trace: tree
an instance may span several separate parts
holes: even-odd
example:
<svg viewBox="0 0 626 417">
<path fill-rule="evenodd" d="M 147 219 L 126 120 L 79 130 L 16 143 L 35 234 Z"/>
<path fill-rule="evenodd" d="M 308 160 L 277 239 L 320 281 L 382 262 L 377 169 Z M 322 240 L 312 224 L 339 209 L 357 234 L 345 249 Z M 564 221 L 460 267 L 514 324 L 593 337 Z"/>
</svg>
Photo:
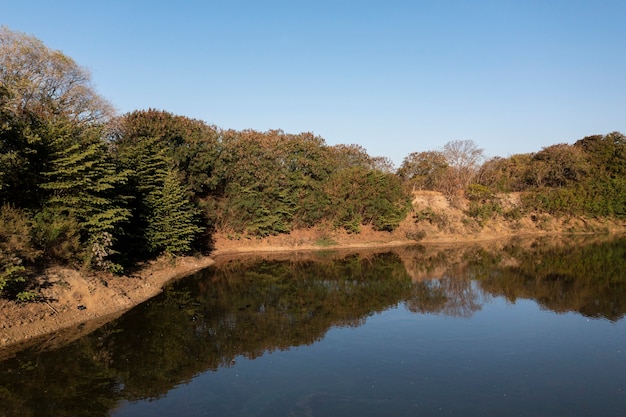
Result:
<svg viewBox="0 0 626 417">
<path fill-rule="evenodd" d="M 326 184 L 326 190 L 330 199 L 327 216 L 332 222 L 335 227 L 341 227 L 350 232 L 359 233 L 362 225 L 372 225 L 375 231 L 392 231 L 396 229 L 409 211 L 410 205 L 410 200 L 398 176 L 380 171 L 372 170 L 362 167 L 353 167 L 353 168 L 336 171 Z"/>
<path fill-rule="evenodd" d="M 92 123 L 103 123 L 109 120 L 113 114 L 113 109 L 103 98 L 99 96 L 91 85 L 90 74 L 61 52 L 49 49 L 41 41 L 30 35 L 12 31 L 2 25 L 0 29 L 0 83 L 8 92 L 8 99 L 3 107 L 19 117 L 31 115 L 44 120 L 66 119 L 78 125 L 88 125 Z"/>
<path fill-rule="evenodd" d="M 178 167 L 187 166 L 193 158 L 176 160 L 178 148 L 186 149 L 189 139 L 186 133 L 195 132 L 198 125 L 185 118 L 154 110 L 132 112 L 118 119 L 113 145 L 118 164 L 130 172 L 126 190 L 133 198 L 131 206 L 132 218 L 126 231 L 128 235 L 126 252 L 139 257 L 148 257 L 165 251 L 175 255 L 188 252 L 201 230 L 198 221 L 197 205 L 191 200 L 194 195 L 190 188 L 192 183 L 198 186 L 199 193 L 203 193 L 201 184 L 194 179 L 192 173 L 182 173 Z"/>
<path fill-rule="evenodd" d="M 170 168 L 165 175 L 162 186 L 156 189 L 148 195 L 147 200 L 148 204 L 151 209 L 149 221 L 145 232 L 150 249 L 154 253 L 166 252 L 172 254 L 180 254 L 187 253 L 192 249 L 192 245 L 202 230 L 198 225 L 197 217 L 198 211 L 189 200 L 184 188 L 180 182 L 180 178 L 174 170 Z"/>
<path fill-rule="evenodd" d="M 121 171 L 117 169 L 102 139 L 103 135 L 99 128 L 80 129 L 77 133 L 73 124 L 57 122 L 57 126 L 51 126 L 49 130 L 53 151 L 50 157 L 50 169 L 42 175 L 48 180 L 40 184 L 41 189 L 50 193 L 44 205 L 52 208 L 59 214 L 76 219 L 83 236 L 83 242 L 88 243 L 91 250 L 89 260 L 99 267 L 109 267 L 114 266 L 105 258 L 113 253 L 112 248 L 121 231 L 122 223 L 128 220 L 131 214 L 120 192 L 120 186 L 126 183 L 130 171 Z"/>
<path fill-rule="evenodd" d="M 10 203 L 18 207 L 28 209 L 35 209 L 41 205 L 42 199 L 38 184 L 43 180 L 41 173 L 47 168 L 50 152 L 50 145 L 45 132 L 46 122 L 35 117 L 17 115 L 8 104 L 10 93 L 3 85 L 0 89 L 0 203 Z"/>
<path fill-rule="evenodd" d="M 507 158 L 499 157 L 491 158 L 481 165 L 480 169 L 477 176 L 477 182 L 490 188 L 494 191 L 503 192 L 512 192 L 523 191 L 528 188 L 529 177 L 531 174 L 531 166 L 533 154 L 516 154 Z"/>
<path fill-rule="evenodd" d="M 598 135 L 586 137 L 576 142 L 573 147 L 583 150 L 593 170 L 595 175 L 608 176 L 614 178 L 619 176 L 626 177 L 626 136 L 619 132 L 613 132 L 604 136 Z"/>
<path fill-rule="evenodd" d="M 390 157 L 380 156 L 376 156 L 371 158 L 372 164 L 372 169 L 378 170 L 385 173 L 391 173 L 395 172 L 395 167 L 393 162 Z"/>
<path fill-rule="evenodd" d="M 334 169 L 346 169 L 356 167 L 373 168 L 374 163 L 364 147 L 354 144 L 347 145 L 339 144 L 330 147 L 331 154 L 330 155 L 332 159 L 330 162 Z"/>
<path fill-rule="evenodd" d="M 441 191 L 446 172 L 449 168 L 448 163 L 443 153 L 438 151 L 428 151 L 426 152 L 414 152 L 405 157 L 397 173 L 405 182 L 409 184 L 413 190 L 419 189 L 434 190 Z"/>
<path fill-rule="evenodd" d="M 221 149 L 220 144 L 223 134 L 217 127 L 208 125 L 204 122 L 177 115 L 164 111 L 150 109 L 131 112 L 124 115 L 117 120 L 113 139 L 115 146 L 122 149 L 127 147 L 144 146 L 147 139 L 153 142 L 149 146 L 154 152 L 162 152 L 172 166 L 176 168 L 181 175 L 183 182 L 193 194 L 195 198 L 203 198 L 216 190 L 220 185 L 221 178 L 215 167 Z"/>
<path fill-rule="evenodd" d="M 554 188 L 562 187 L 576 183 L 580 181 L 585 177 L 589 170 L 588 164 L 584 154 L 581 148 L 566 144 L 557 144 L 543 148 L 533 156 L 531 163 L 531 174 L 535 181 L 537 186 L 542 186 Z"/>
<path fill-rule="evenodd" d="M 241 132 L 228 131 L 224 134 L 219 162 L 224 177 L 224 193 L 221 202 L 218 222 L 222 229 L 238 233 L 245 233 L 256 236 L 265 236 L 289 232 L 292 228 L 294 216 L 297 210 L 298 194 L 302 192 L 303 201 L 307 200 L 305 191 L 314 183 L 309 180 L 318 175 L 325 175 L 318 169 L 317 162 L 318 158 L 307 142 L 293 143 L 290 136 L 279 130 L 264 132 L 246 130 Z"/>
<path fill-rule="evenodd" d="M 452 169 L 454 173 L 453 180 L 453 188 L 457 190 L 465 190 L 473 179 L 483 159 L 483 150 L 479 148 L 472 140 L 463 140 L 461 141 L 452 141 L 445 144 L 442 152 L 445 157 L 448 164 Z"/>
<path fill-rule="evenodd" d="M 0 201 L 28 210 L 32 217 L 35 242 L 47 255 L 58 254 L 66 260 L 68 254 L 49 247 L 75 249 L 79 232 L 82 244 L 97 245 L 107 241 L 107 246 L 100 254 L 109 255 L 121 222 L 128 218 L 128 211 L 118 196 L 118 186 L 124 182 L 124 174 L 116 170 L 104 141 L 105 127 L 113 113 L 111 106 L 94 91 L 88 72 L 62 53 L 48 48 L 36 38 L 1 27 L 0 32 L 0 170 Z"/>
</svg>

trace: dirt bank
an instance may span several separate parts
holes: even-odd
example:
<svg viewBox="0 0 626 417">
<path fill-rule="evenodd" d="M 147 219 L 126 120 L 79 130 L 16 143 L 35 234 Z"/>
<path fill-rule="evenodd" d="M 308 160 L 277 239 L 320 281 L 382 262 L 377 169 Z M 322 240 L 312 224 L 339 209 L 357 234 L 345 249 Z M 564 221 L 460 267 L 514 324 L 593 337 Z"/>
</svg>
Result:
<svg viewBox="0 0 626 417">
<path fill-rule="evenodd" d="M 42 288 L 41 293 L 46 302 L 18 303 L 0 299 L 0 359 L 16 351 L 35 344 L 45 347 L 63 344 L 90 332 L 105 323 L 119 316 L 129 309 L 158 294 L 167 283 L 179 277 L 187 275 L 211 265 L 214 261 L 210 258 L 185 257 L 173 260 L 160 260 L 144 266 L 138 273 L 128 276 L 96 275 L 83 273 L 79 271 L 66 268 L 54 267 L 47 270 L 40 278 Z"/>
</svg>

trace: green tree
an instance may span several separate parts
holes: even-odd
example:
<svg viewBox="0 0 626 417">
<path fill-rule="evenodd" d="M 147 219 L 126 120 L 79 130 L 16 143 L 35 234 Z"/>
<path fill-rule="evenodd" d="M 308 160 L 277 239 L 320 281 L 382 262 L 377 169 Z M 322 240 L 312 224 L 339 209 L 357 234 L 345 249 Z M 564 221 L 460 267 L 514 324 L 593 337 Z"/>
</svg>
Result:
<svg viewBox="0 0 626 417">
<path fill-rule="evenodd" d="M 397 173 L 413 190 L 419 189 L 434 190 L 441 191 L 443 186 L 443 182 L 446 177 L 446 173 L 449 168 L 448 162 L 442 152 L 436 151 L 429 151 L 425 152 L 414 152 L 405 157 Z"/>
<path fill-rule="evenodd" d="M 328 216 L 336 227 L 341 227 L 352 233 L 359 233 L 362 225 L 372 225 L 375 230 L 384 231 L 391 231 L 397 228 L 408 212 L 410 207 L 410 199 L 403 186 L 400 179 L 395 175 L 357 167 L 337 171 L 325 186 L 330 197 L 330 203 L 328 207 Z"/>
<path fill-rule="evenodd" d="M 152 252 L 157 253 L 166 252 L 172 254 L 188 253 L 192 248 L 194 242 L 202 231 L 197 222 L 197 210 L 190 201 L 177 173 L 172 168 L 165 173 L 162 186 L 151 192 L 147 197 L 147 202 L 150 209 L 150 218 L 145 232 L 148 244 Z"/>
<path fill-rule="evenodd" d="M 240 132 L 232 131 L 225 132 L 220 159 L 220 166 L 223 170 L 224 180 L 224 193 L 221 201 L 218 225 L 224 231 L 249 234 L 255 236 L 265 236 L 289 232 L 292 228 L 292 221 L 297 208 L 297 190 L 304 190 L 307 176 L 316 169 L 303 158 L 307 153 L 306 147 L 290 149 L 290 137 L 281 131 L 258 132 L 250 130 Z"/>
<path fill-rule="evenodd" d="M 38 185 L 43 179 L 41 173 L 46 169 L 49 161 L 50 145 L 45 139 L 45 122 L 35 117 L 21 117 L 7 105 L 7 98 L 10 93 L 6 88 L 0 88 L 0 202 L 9 203 L 22 208 L 35 209 L 42 204 L 42 197 Z"/>
<path fill-rule="evenodd" d="M 178 167 L 188 166 L 193 159 L 177 159 L 177 148 L 185 149 L 189 139 L 184 128 L 188 119 L 174 116 L 166 112 L 149 110 L 130 113 L 121 117 L 117 122 L 117 130 L 114 137 L 114 146 L 116 158 L 119 164 L 130 172 L 128 185 L 125 191 L 134 198 L 131 205 L 132 218 L 127 229 L 128 237 L 125 252 L 141 257 L 148 257 L 163 252 L 178 254 L 188 252 L 201 229 L 197 222 L 197 204 L 193 201 L 194 193 L 189 189 L 195 185 L 200 193 L 204 193 L 202 184 L 195 179 L 195 173 L 180 171 Z M 188 213 L 180 213 L 176 210 L 184 210 Z M 196 138 L 199 144 L 202 138 Z M 165 225 L 165 220 L 171 224 Z"/>
<path fill-rule="evenodd" d="M 529 179 L 531 175 L 531 165 L 533 154 L 515 154 L 507 158 L 497 157 L 492 158 L 482 164 L 477 176 L 477 182 L 499 192 L 512 192 L 525 191 L 529 186 Z"/>
<path fill-rule="evenodd" d="M 163 152 L 168 164 L 176 168 L 180 174 L 184 184 L 193 194 L 194 198 L 203 198 L 216 191 L 220 185 L 221 178 L 215 167 L 220 151 L 220 143 L 222 139 L 222 132 L 214 126 L 210 126 L 203 122 L 163 111 L 150 109 L 131 112 L 118 119 L 114 140 L 117 147 L 121 149 L 128 147 L 136 151 L 137 147 L 148 146 L 151 152 Z"/>
<path fill-rule="evenodd" d="M 59 213 L 76 219 L 83 236 L 83 241 L 89 245 L 92 254 L 87 258 L 101 267 L 112 265 L 103 259 L 112 253 L 112 247 L 121 232 L 122 224 L 129 219 L 131 214 L 123 198 L 119 196 L 120 187 L 128 180 L 129 172 L 118 170 L 102 139 L 103 135 L 100 129 L 93 127 L 76 134 L 73 125 L 59 123 L 49 129 L 54 150 L 50 159 L 50 170 L 42 174 L 48 180 L 39 186 L 50 193 L 45 205 L 53 208 Z"/>
</svg>

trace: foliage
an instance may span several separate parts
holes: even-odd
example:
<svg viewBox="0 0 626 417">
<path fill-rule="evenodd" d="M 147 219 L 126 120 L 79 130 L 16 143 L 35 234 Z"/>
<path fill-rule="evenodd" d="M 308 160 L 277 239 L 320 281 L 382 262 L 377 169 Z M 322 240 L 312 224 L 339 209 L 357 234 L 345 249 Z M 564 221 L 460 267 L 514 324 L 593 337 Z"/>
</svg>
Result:
<svg viewBox="0 0 626 417">
<path fill-rule="evenodd" d="M 371 224 L 375 230 L 384 231 L 393 231 L 405 217 L 410 209 L 410 200 L 403 188 L 399 178 L 391 174 L 356 167 L 337 172 L 329 181 L 327 185 L 327 190 L 331 202 L 330 206 L 335 208 L 333 213 L 329 213 L 330 219 L 336 227 L 342 227 L 350 232 L 358 233 L 361 225 Z"/>
<path fill-rule="evenodd" d="M 496 191 L 521 191 L 525 211 L 537 211 L 560 215 L 586 215 L 596 217 L 626 217 L 626 139 L 620 132 L 614 132 L 604 136 L 599 135 L 587 137 L 578 141 L 574 145 L 560 144 L 549 146 L 534 154 L 517 155 L 507 158 L 496 158 L 486 162 L 481 169 L 478 178 L 478 183 Z"/>
<path fill-rule="evenodd" d="M 443 191 L 444 186 L 444 181 L 447 176 L 447 172 L 449 169 L 449 165 L 443 153 L 438 151 L 430 151 L 426 152 L 414 152 L 405 157 L 397 173 L 399 177 L 409 184 L 413 190 L 420 189 Z"/>
<path fill-rule="evenodd" d="M 51 207 L 46 207 L 35 215 L 32 222 L 32 237 L 33 245 L 42 251 L 43 256 L 48 259 L 63 263 L 67 263 L 79 258 L 82 250 L 82 246 L 80 240 L 80 227 L 73 214 Z"/>
<path fill-rule="evenodd" d="M 219 163 L 223 166 L 225 186 L 219 215 L 218 226 L 223 229 L 237 233 L 244 233 L 254 236 L 264 236 L 288 232 L 296 227 L 310 227 L 324 222 L 357 233 L 362 225 L 371 224 L 376 230 L 393 230 L 407 213 L 408 198 L 395 175 L 374 169 L 377 159 L 369 157 L 363 148 L 356 146 L 341 146 L 327 147 L 321 139 L 310 134 L 288 135 L 281 131 L 258 132 L 254 131 L 233 132 L 229 131 L 224 133 Z"/>
<path fill-rule="evenodd" d="M 9 260 L 3 259 L 2 261 L 3 265 L 0 266 L 0 295 L 5 295 L 5 292 L 20 284 L 24 283 L 26 279 L 24 275 L 25 270 L 24 266 L 20 265 L 17 259 L 13 259 Z M 21 295 L 21 292 L 17 293 Z"/>
<path fill-rule="evenodd" d="M 425 209 L 418 211 L 413 214 L 413 220 L 417 223 L 425 221 L 442 229 L 446 228 L 449 224 L 450 220 L 445 212 L 436 212 L 429 207 L 425 208 Z"/>
<path fill-rule="evenodd" d="M 3 27 L 0 31 L 0 100 L 1 106 L 0 119 L 0 199 L 2 203 L 9 203 L 33 213 L 33 243 L 43 249 L 45 254 L 64 259 L 72 258 L 77 251 L 65 249 L 75 248 L 75 232 L 80 233 L 80 244 L 85 245 L 100 233 L 118 231 L 119 224 L 128 217 L 128 212 L 118 198 L 117 186 L 124 181 L 124 176 L 113 164 L 104 141 L 104 124 L 108 122 L 112 114 L 111 108 L 91 87 L 88 72 L 60 52 L 51 50 L 33 37 L 11 31 Z M 79 229 L 60 233 L 41 221 L 55 211 L 54 219 L 67 218 L 67 225 L 76 220 Z M 59 242 L 61 235 L 68 238 L 68 242 Z M 64 249 L 50 249 L 55 245 Z"/>
<path fill-rule="evenodd" d="M 516 154 L 507 158 L 497 157 L 492 158 L 483 163 L 477 175 L 477 182 L 488 187 L 497 192 L 513 192 L 522 191 L 527 188 L 530 166 L 533 154 Z"/>
<path fill-rule="evenodd" d="M 216 172 L 216 165 L 220 150 L 219 144 L 221 140 L 222 132 L 214 126 L 210 126 L 201 121 L 175 115 L 168 112 L 150 109 L 141 111 L 135 111 L 124 115 L 116 121 L 116 128 L 113 133 L 115 145 L 121 154 L 142 155 L 162 152 L 167 164 L 177 169 L 181 175 L 184 185 L 198 198 L 205 197 L 216 190 L 220 185 L 221 178 Z M 141 162 L 138 157 L 132 162 Z"/>
<path fill-rule="evenodd" d="M 197 203 L 192 200 L 203 196 L 210 190 L 217 187 L 209 172 L 196 176 L 194 169 L 209 168 L 197 159 L 204 151 L 208 152 L 208 140 L 214 140 L 214 136 L 208 136 L 205 143 L 203 134 L 208 134 L 212 131 L 202 123 L 163 112 L 149 110 L 130 113 L 118 119 L 114 140 L 115 155 L 119 165 L 129 172 L 127 191 L 133 198 L 130 207 L 132 215 L 131 222 L 125 233 L 130 237 L 125 252 L 131 252 L 138 256 L 150 257 L 161 253 L 182 254 L 189 252 L 201 231 L 198 214 Z M 180 168 L 188 169 L 181 173 Z"/>
<path fill-rule="evenodd" d="M 0 29 L 0 83 L 9 91 L 8 100 L 3 106 L 12 113 L 18 115 L 32 115 L 39 119 L 46 120 L 66 119 L 77 125 L 86 125 L 105 122 L 110 118 L 113 112 L 111 106 L 97 94 L 91 85 L 89 72 L 80 67 L 70 58 L 59 51 L 49 49 L 41 41 L 30 35 L 12 31 L 2 25 Z"/>
<path fill-rule="evenodd" d="M 467 215 L 477 220 L 480 226 L 484 226 L 487 221 L 492 218 L 497 214 L 502 214 L 502 208 L 500 204 L 496 201 L 471 201 L 467 211 Z"/>
<path fill-rule="evenodd" d="M 23 296 L 29 284 L 29 278 L 24 263 L 32 262 L 36 260 L 40 253 L 33 247 L 30 236 L 31 228 L 31 222 L 25 212 L 8 205 L 4 205 L 0 207 L 0 296 L 6 295 Z"/>
<path fill-rule="evenodd" d="M 30 116 L 20 117 L 8 108 L 0 90 L 0 152 L 0 203 L 9 203 L 22 208 L 32 208 L 41 205 L 43 197 L 40 192 L 38 184 L 43 181 L 42 172 L 46 169 L 50 152 L 49 144 L 42 138 L 43 122 Z"/>
<path fill-rule="evenodd" d="M 491 200 L 495 197 L 493 193 L 489 187 L 484 186 L 480 184 L 471 184 L 467 189 L 465 193 L 466 197 L 471 201 L 482 201 Z"/>
<path fill-rule="evenodd" d="M 558 144 L 543 148 L 544 149 L 534 155 L 531 161 L 531 171 L 532 179 L 537 187 L 542 187 L 557 188 L 572 185 L 582 180 L 588 174 L 589 168 L 584 152 L 580 148 L 565 144 Z"/>
<path fill-rule="evenodd" d="M 479 184 L 471 184 L 467 189 L 465 194 L 470 201 L 466 214 L 471 217 L 477 220 L 479 225 L 483 226 L 488 220 L 493 218 L 497 214 L 503 214 L 502 208 L 498 200 L 491 190 L 487 187 Z"/>
<path fill-rule="evenodd" d="M 151 216 L 146 231 L 147 242 L 151 250 L 155 253 L 166 252 L 172 254 L 181 254 L 190 252 L 195 240 L 202 229 L 197 224 L 197 211 L 189 200 L 177 174 L 174 170 L 169 170 L 166 174 L 162 186 L 149 194 L 147 198 L 147 202 L 151 209 Z"/>
<path fill-rule="evenodd" d="M 66 131 L 66 125 L 59 128 L 53 127 L 49 130 L 54 137 L 52 142 L 54 150 L 50 161 L 50 170 L 42 174 L 48 180 L 40 184 L 41 189 L 52 191 L 46 205 L 57 207 L 61 212 L 73 213 L 83 231 L 90 237 L 112 232 L 131 216 L 129 211 L 118 197 L 119 187 L 127 181 L 130 172 L 118 170 L 101 139 L 101 133 L 97 130 L 88 131 L 84 137 L 76 137 Z"/>
</svg>

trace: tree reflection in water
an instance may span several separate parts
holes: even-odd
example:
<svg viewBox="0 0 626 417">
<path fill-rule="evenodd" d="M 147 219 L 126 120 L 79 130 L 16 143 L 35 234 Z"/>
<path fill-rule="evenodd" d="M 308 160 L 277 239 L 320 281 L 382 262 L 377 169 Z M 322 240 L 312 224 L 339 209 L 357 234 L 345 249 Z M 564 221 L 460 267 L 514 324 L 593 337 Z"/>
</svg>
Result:
<svg viewBox="0 0 626 417">
<path fill-rule="evenodd" d="M 581 238 L 559 239 L 543 238 L 530 240 L 500 241 L 464 246 L 414 246 L 379 252 L 374 251 L 358 253 L 328 252 L 268 256 L 261 258 L 221 258 L 215 266 L 173 284 L 160 295 L 93 333 L 69 345 L 47 352 L 25 351 L 2 363 L 0 374 L 0 416 L 107 415 L 119 402 L 162 397 L 175 386 L 188 381 L 203 372 L 233 366 L 240 357 L 255 358 L 266 353 L 314 343 L 322 339 L 331 327 L 359 326 L 372 314 L 400 305 L 415 313 L 469 317 L 492 298 L 503 297 L 512 302 L 521 299 L 533 299 L 544 308 L 559 312 L 571 311 L 590 317 L 618 321 L 626 311 L 626 242 L 623 238 L 586 242 Z"/>
</svg>

